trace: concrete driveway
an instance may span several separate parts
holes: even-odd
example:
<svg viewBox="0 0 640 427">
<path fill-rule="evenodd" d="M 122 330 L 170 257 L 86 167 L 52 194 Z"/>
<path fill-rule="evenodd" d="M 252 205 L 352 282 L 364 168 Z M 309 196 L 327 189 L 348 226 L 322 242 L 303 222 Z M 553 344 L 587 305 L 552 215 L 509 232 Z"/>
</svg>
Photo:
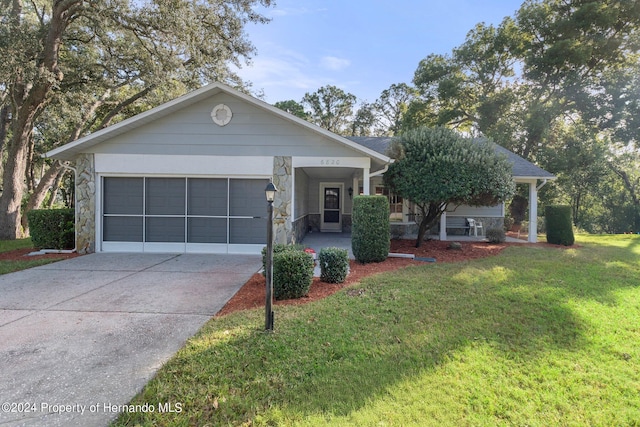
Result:
<svg viewBox="0 0 640 427">
<path fill-rule="evenodd" d="M 105 426 L 118 415 L 117 405 L 125 405 L 152 377 L 159 368 L 225 304 L 260 266 L 260 256 L 141 254 L 93 254 L 23 271 L 0 276 L 0 421 L 0 425 L 53 426 Z M 156 402 L 155 411 L 173 409 L 176 402 Z"/>
</svg>

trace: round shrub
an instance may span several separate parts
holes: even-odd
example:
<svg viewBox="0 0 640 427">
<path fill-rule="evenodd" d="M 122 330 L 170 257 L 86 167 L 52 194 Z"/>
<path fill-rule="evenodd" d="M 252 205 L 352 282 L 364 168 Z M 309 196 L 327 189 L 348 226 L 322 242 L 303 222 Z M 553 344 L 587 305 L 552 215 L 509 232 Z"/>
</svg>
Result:
<svg viewBox="0 0 640 427">
<path fill-rule="evenodd" d="M 379 262 L 383 261 L 387 258 L 390 247 L 390 238 L 389 203 L 387 198 L 383 196 L 356 196 L 353 200 L 352 229 L 352 248 L 355 259 L 360 263 Z"/>
<path fill-rule="evenodd" d="M 321 281 L 328 283 L 343 283 L 348 273 L 349 267 L 348 252 L 347 250 L 333 247 L 321 248 L 319 255 L 319 260 L 321 271 Z"/>
<path fill-rule="evenodd" d="M 506 241 L 506 235 L 504 229 L 500 228 L 489 228 L 486 232 L 486 236 L 487 240 L 491 243 L 502 243 Z"/>
<path fill-rule="evenodd" d="M 72 249 L 75 245 L 75 214 L 73 209 L 44 209 L 40 210 L 32 210 L 27 213 L 30 234 L 34 247 L 41 249 Z"/>
<path fill-rule="evenodd" d="M 273 276 L 274 296 L 276 300 L 298 298 L 307 295 L 313 279 L 313 275 L 314 263 L 311 255 L 302 251 L 292 251 L 286 250 L 273 255 Z"/>
<path fill-rule="evenodd" d="M 303 251 L 304 247 L 301 245 L 277 244 L 273 245 L 274 258 L 277 253 L 288 251 Z M 267 255 L 266 252 L 268 247 L 264 246 L 262 250 L 262 273 L 266 278 L 266 259 Z"/>
<path fill-rule="evenodd" d="M 571 207 L 567 205 L 550 205 L 545 207 L 545 215 L 547 234 L 547 243 L 569 246 L 575 242 L 573 231 Z"/>
</svg>

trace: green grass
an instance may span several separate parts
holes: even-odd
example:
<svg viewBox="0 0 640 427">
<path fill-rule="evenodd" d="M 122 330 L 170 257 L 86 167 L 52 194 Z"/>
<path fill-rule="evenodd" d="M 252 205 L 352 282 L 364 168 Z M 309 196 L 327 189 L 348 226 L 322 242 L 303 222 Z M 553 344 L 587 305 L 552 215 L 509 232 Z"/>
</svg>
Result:
<svg viewBox="0 0 640 427">
<path fill-rule="evenodd" d="M 36 260 L 25 258 L 24 260 L 0 260 L 0 275 L 22 270 L 34 267 L 51 263 L 60 260 L 52 258 Z M 34 248 L 30 238 L 25 239 L 9 240 L 0 240 L 0 253 L 7 252 L 19 249 Z"/>
<path fill-rule="evenodd" d="M 368 426 L 444 425 L 448 426 L 549 425 L 582 426 L 640 425 L 640 238 L 636 236 L 578 236 L 580 248 L 510 247 L 499 256 L 462 263 L 418 266 L 375 276 L 319 302 L 303 306 L 276 307 L 274 334 L 263 333 L 264 310 L 252 310 L 212 320 L 166 365 L 131 404 L 181 403 L 181 413 L 124 413 L 114 425 L 177 426 L 205 425 Z"/>
</svg>

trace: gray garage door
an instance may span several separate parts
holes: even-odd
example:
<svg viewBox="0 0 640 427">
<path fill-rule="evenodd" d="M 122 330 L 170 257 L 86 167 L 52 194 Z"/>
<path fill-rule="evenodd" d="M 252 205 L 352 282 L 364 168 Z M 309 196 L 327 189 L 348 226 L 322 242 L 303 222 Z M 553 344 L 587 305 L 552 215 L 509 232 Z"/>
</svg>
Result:
<svg viewBox="0 0 640 427">
<path fill-rule="evenodd" d="M 104 177 L 102 181 L 102 251 L 113 251 L 245 253 L 258 253 L 266 242 L 266 205 L 264 191 L 268 181 L 263 179 L 199 178 Z"/>
</svg>

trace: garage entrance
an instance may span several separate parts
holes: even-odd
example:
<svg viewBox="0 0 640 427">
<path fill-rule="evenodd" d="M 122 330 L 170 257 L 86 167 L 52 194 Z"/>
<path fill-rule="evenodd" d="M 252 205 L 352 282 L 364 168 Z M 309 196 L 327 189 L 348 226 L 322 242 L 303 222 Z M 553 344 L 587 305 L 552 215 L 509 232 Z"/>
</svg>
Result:
<svg viewBox="0 0 640 427">
<path fill-rule="evenodd" d="M 264 179 L 162 177 L 102 177 L 102 211 L 101 243 L 102 251 L 197 253 L 258 253 L 266 243 L 266 203 L 264 199 L 264 189 L 269 181 Z"/>
</svg>

